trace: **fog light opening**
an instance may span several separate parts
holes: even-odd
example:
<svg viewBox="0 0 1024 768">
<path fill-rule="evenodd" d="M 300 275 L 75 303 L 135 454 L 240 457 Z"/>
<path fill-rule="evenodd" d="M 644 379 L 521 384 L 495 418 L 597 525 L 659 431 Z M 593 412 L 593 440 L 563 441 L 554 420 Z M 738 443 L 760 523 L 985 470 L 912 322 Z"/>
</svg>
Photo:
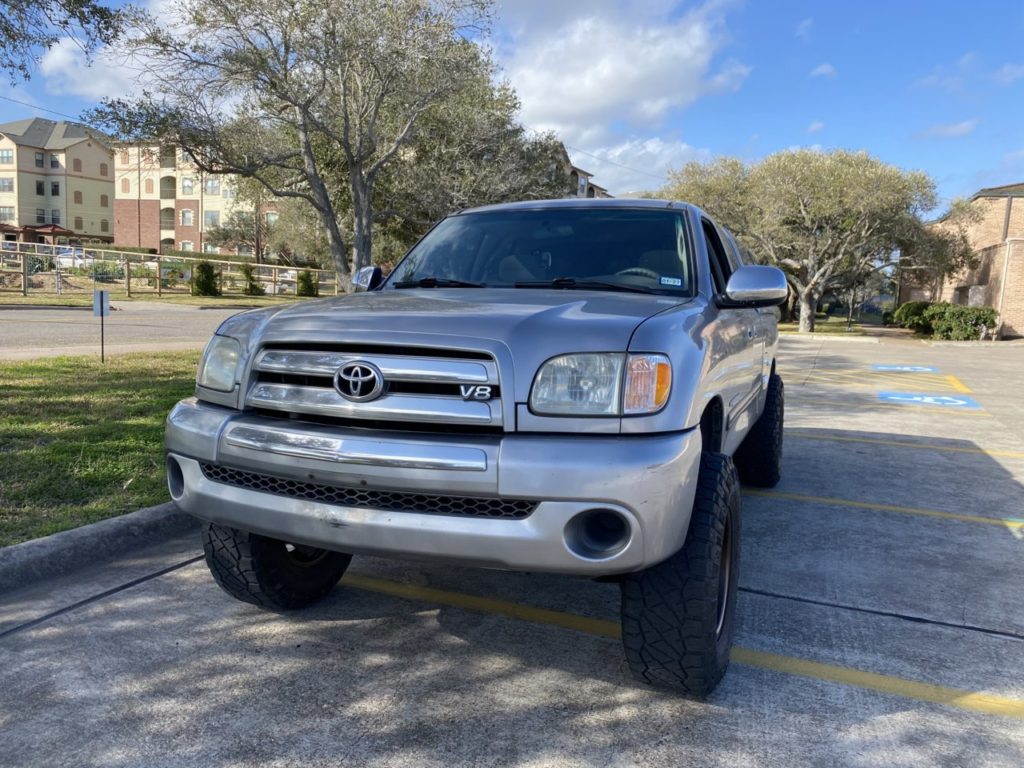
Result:
<svg viewBox="0 0 1024 768">
<path fill-rule="evenodd" d="M 630 527 L 628 522 L 620 513 L 606 509 L 595 509 L 583 512 L 572 518 L 566 527 L 565 536 L 567 546 L 577 556 L 588 559 L 604 559 L 614 556 L 623 550 L 630 540 Z"/>
<path fill-rule="evenodd" d="M 166 461 L 167 467 L 167 480 L 169 492 L 173 500 L 177 501 L 183 496 L 184 490 L 184 480 L 181 466 L 175 458 L 169 456 Z"/>
</svg>

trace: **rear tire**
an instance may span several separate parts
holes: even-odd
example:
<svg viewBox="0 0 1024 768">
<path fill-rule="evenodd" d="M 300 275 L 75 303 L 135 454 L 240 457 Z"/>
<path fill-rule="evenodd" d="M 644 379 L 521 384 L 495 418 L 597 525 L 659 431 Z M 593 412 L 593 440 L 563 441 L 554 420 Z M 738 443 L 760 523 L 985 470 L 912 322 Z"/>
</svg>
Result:
<svg viewBox="0 0 1024 768">
<path fill-rule="evenodd" d="M 342 577 L 351 560 L 351 555 L 315 548 L 289 544 L 283 541 L 228 527 L 208 523 L 203 526 L 202 537 L 206 562 L 215 580 L 224 591 L 239 600 L 272 610 L 289 610 L 304 607 L 326 596 Z"/>
<path fill-rule="evenodd" d="M 735 453 L 734 460 L 742 483 L 750 486 L 768 488 L 776 486 L 780 480 L 783 447 L 784 405 L 784 390 L 782 378 L 776 374 L 772 374 L 769 379 L 764 410 L 759 418 Z"/>
<path fill-rule="evenodd" d="M 734 630 L 735 601 L 738 581 L 740 527 L 740 500 L 739 483 L 734 465 L 727 455 L 707 452 L 702 455 L 698 487 L 686 540 L 681 550 L 663 562 L 645 570 L 621 577 L 621 615 L 623 644 L 630 671 L 642 681 L 698 698 L 706 697 L 717 685 L 727 669 Z"/>
</svg>

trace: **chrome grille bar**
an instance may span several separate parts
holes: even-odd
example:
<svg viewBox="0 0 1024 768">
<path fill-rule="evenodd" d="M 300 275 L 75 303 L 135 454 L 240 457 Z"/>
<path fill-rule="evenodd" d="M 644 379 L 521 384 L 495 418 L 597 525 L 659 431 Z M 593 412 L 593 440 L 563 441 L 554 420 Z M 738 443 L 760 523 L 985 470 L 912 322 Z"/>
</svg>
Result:
<svg viewBox="0 0 1024 768">
<path fill-rule="evenodd" d="M 409 381 L 458 384 L 498 384 L 497 368 L 495 362 L 485 361 L 455 360 L 440 358 L 398 356 L 375 354 L 364 355 L 313 351 L 279 350 L 272 349 L 261 352 L 255 363 L 256 370 L 268 372 L 320 376 L 332 376 L 344 364 L 355 361 L 366 361 L 378 366 L 387 381 Z"/>
</svg>

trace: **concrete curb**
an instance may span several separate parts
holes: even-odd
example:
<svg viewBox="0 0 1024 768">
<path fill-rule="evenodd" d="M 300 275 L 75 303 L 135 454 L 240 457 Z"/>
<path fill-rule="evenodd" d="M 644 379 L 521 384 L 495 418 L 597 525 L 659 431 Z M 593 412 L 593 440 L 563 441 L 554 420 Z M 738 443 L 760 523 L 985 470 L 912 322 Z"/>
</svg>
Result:
<svg viewBox="0 0 1024 768">
<path fill-rule="evenodd" d="M 199 521 L 176 508 L 172 502 L 163 504 L 0 549 L 0 593 L 9 591 L 68 573 L 110 556 L 124 553 L 134 548 L 198 528 Z"/>
<path fill-rule="evenodd" d="M 846 336 L 839 334 L 805 333 L 782 331 L 779 334 L 780 339 L 816 341 L 825 340 L 833 340 L 847 343 L 878 344 L 880 341 L 878 337 L 864 336 Z"/>
<path fill-rule="evenodd" d="M 0 310 L 4 311 L 11 310 L 67 310 L 92 311 L 92 306 L 49 305 L 21 304 L 6 304 L 0 303 Z"/>
</svg>

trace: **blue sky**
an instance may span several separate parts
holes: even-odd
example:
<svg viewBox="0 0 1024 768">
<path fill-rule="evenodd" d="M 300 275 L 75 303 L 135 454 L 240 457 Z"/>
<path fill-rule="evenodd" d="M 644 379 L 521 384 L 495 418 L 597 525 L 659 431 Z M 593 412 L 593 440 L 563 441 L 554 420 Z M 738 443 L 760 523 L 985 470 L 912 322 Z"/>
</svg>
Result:
<svg viewBox="0 0 1024 768">
<path fill-rule="evenodd" d="M 575 161 L 615 194 L 659 187 L 666 171 L 690 160 L 733 154 L 749 160 L 792 147 L 863 149 L 892 164 L 926 171 L 936 180 L 942 203 L 985 186 L 1024 182 L 1024 3 L 990 0 L 815 2 L 803 0 L 710 0 L 704 3 L 663 0 L 498 0 L 494 39 L 495 57 L 523 100 L 522 119 L 532 128 L 557 130 Z M 132 74 L 104 57 L 89 70 L 73 46 L 62 46 L 48 54 L 28 85 L 0 86 L 0 95 L 75 116 L 105 95 L 118 96 L 131 88 Z M 29 108 L 0 99 L 0 120 L 10 120 L 33 113 Z"/>
</svg>

